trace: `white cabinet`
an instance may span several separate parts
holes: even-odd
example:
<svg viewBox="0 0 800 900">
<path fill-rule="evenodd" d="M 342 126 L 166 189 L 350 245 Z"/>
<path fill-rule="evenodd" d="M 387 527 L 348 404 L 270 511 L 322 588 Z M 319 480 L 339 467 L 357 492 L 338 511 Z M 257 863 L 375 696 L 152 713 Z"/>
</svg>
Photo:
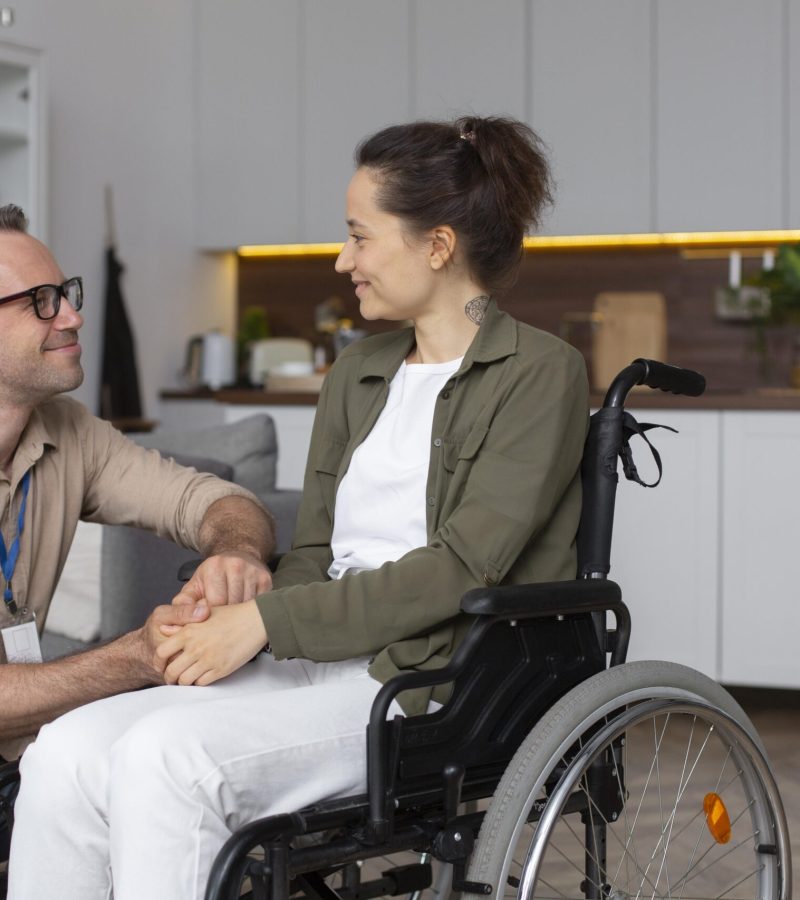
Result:
<svg viewBox="0 0 800 900">
<path fill-rule="evenodd" d="M 416 118 L 448 119 L 462 115 L 507 115 L 524 120 L 526 115 L 527 0 L 504 0 L 501 15 L 494 4 L 466 4 L 461 0 L 438 0 L 434 3 L 418 3 L 413 6 L 412 27 L 412 115 Z"/>
<path fill-rule="evenodd" d="M 653 218 L 651 185 L 652 170 L 650 4 L 635 0 L 605 0 L 601 3 L 587 3 L 582 0 L 533 0 L 530 28 L 531 103 L 530 122 L 550 146 L 557 187 L 555 208 L 546 228 L 551 233 L 607 233 L 651 231 Z"/>
<path fill-rule="evenodd" d="M 661 0 L 657 0 L 656 41 L 656 227 L 660 231 L 766 229 L 785 227 L 783 200 L 788 172 L 784 169 L 788 99 L 784 107 L 784 57 L 790 45 L 783 40 L 783 0 Z"/>
<path fill-rule="evenodd" d="M 621 472 L 617 497 L 610 577 L 619 583 L 632 617 L 632 636 L 628 659 L 667 659 L 689 665 L 713 677 L 717 676 L 718 618 L 718 483 L 720 412 L 710 411 L 674 411 L 635 409 L 634 414 L 639 423 L 652 422 L 677 428 L 679 435 L 660 429 L 647 434 L 662 456 L 664 472 L 661 484 L 654 489 L 646 489 L 625 480 Z M 646 445 L 637 437 L 631 443 L 642 480 L 652 482 L 657 474 Z"/>
<path fill-rule="evenodd" d="M 800 542 L 800 416 L 795 412 L 732 412 L 725 415 L 723 437 L 722 595 L 722 645 L 721 678 L 728 683 L 800 688 L 800 585 L 797 574 Z"/>
<path fill-rule="evenodd" d="M 554 234 L 751 229 L 800 227 L 800 181 L 792 164 L 800 150 L 800 60 L 790 51 L 800 41 L 800 0 L 597 0 L 503 0 L 502 6 L 470 0 L 352 0 L 340 5 L 312 0 L 197 0 L 195 5 L 197 242 L 204 248 L 225 248 L 252 242 L 333 241 L 343 238 L 344 195 L 357 142 L 384 125 L 421 117 L 449 117 L 462 113 L 506 113 L 528 121 L 550 146 L 557 184 L 556 205 L 546 230 Z"/>
<path fill-rule="evenodd" d="M 409 3 L 395 0 L 350 0 L 345 4 L 315 2 L 302 3 L 303 101 L 302 121 L 297 148 L 302 173 L 301 188 L 302 230 L 306 241 L 344 241 L 347 235 L 345 220 L 345 192 L 354 170 L 353 155 L 358 142 L 381 127 L 411 118 L 410 92 Z"/>
<path fill-rule="evenodd" d="M 201 248 L 228 248 L 245 243 L 299 241 L 303 236 L 299 224 L 300 179 L 298 148 L 305 142 L 300 133 L 300 83 L 302 63 L 298 40 L 300 5 L 293 0 L 229 0 L 225 4 L 211 0 L 199 0 L 195 5 L 195 155 L 196 242 Z"/>
<path fill-rule="evenodd" d="M 45 163 L 46 125 L 43 64 L 41 54 L 37 51 L 0 41 L 0 205 L 14 203 L 23 208 L 29 219 L 31 232 L 42 240 L 47 240 L 46 203 L 46 167 Z"/>
<path fill-rule="evenodd" d="M 788 110 L 788 142 L 784 165 L 784 171 L 788 180 L 786 199 L 788 207 L 786 227 L 794 229 L 800 228 L 800 174 L 794 161 L 800 159 L 800 54 L 791 51 L 788 55 L 788 94 L 786 106 Z M 797 48 L 800 44 L 800 0 L 788 0 L 789 18 L 786 41 L 787 48 Z"/>
</svg>

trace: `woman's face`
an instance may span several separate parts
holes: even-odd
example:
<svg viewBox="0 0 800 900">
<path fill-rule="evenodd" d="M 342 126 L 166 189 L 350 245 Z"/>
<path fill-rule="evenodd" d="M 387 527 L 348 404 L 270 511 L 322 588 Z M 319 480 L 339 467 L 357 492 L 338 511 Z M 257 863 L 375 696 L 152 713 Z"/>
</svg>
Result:
<svg viewBox="0 0 800 900">
<path fill-rule="evenodd" d="M 431 265 L 431 245 L 408 235 L 400 218 L 380 209 L 376 202 L 377 182 L 370 169 L 360 168 L 353 176 L 347 191 L 347 220 L 349 236 L 335 264 L 336 272 L 349 273 L 355 286 L 362 316 L 368 320 L 382 319 L 395 321 L 416 318 L 428 308 L 433 293 L 435 272 Z"/>
</svg>

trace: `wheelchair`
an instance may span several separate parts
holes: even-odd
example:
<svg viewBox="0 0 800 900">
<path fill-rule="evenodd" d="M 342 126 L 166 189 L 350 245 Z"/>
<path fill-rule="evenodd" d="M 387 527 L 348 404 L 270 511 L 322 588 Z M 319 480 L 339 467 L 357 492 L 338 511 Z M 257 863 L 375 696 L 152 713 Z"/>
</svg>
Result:
<svg viewBox="0 0 800 900">
<path fill-rule="evenodd" d="M 447 667 L 434 671 L 401 673 L 381 687 L 367 726 L 367 792 L 251 822 L 234 833 L 219 852 L 210 875 L 205 900 L 283 900 L 292 896 L 318 900 L 364 900 L 384 896 L 459 893 L 470 899 L 496 897 L 626 900 L 642 897 L 790 900 L 791 862 L 786 817 L 762 744 L 743 710 L 717 683 L 691 669 L 667 662 L 625 662 L 631 621 L 618 586 L 608 579 L 618 460 L 628 478 L 639 481 L 630 451 L 629 437 L 646 432 L 624 409 L 624 400 L 634 384 L 697 397 L 706 385 L 700 374 L 640 358 L 622 371 L 609 388 L 602 408 L 592 416 L 581 469 L 584 497 L 578 536 L 578 576 L 574 581 L 478 588 L 464 594 L 460 609 L 474 619 L 470 630 Z M 403 691 L 433 684 L 450 684 L 450 698 L 441 708 L 422 716 L 386 718 L 391 701 Z M 377 862 L 406 850 L 416 860 L 364 876 Z"/>
</svg>

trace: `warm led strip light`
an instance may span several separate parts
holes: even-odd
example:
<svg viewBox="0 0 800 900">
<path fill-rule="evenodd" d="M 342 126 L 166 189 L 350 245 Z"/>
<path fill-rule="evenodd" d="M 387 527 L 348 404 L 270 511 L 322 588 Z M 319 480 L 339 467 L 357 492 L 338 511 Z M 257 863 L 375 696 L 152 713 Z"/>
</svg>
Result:
<svg viewBox="0 0 800 900">
<path fill-rule="evenodd" d="M 781 243 L 800 242 L 800 230 L 771 230 L 765 231 L 692 232 L 548 236 L 533 236 L 524 238 L 524 249 L 531 251 L 649 249 L 672 248 L 720 248 L 771 247 Z M 343 245 L 339 243 L 249 245 L 239 247 L 237 252 L 240 257 L 254 257 L 259 258 L 305 256 L 327 256 L 338 255 Z"/>
<path fill-rule="evenodd" d="M 241 246 L 237 248 L 237 252 L 240 257 L 280 257 L 303 256 L 330 256 L 339 254 L 344 245 L 340 243 L 325 243 L 250 245 Z"/>
</svg>

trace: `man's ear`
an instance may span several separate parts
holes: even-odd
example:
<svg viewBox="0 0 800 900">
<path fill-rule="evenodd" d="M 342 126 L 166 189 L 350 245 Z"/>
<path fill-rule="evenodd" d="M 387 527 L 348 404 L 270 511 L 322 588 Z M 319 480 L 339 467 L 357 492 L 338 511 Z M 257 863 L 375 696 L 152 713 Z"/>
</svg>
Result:
<svg viewBox="0 0 800 900">
<path fill-rule="evenodd" d="M 439 270 L 443 268 L 453 259 L 457 240 L 455 232 L 450 226 L 439 226 L 432 230 L 430 238 L 430 260 L 431 268 L 435 270 Z"/>
</svg>

